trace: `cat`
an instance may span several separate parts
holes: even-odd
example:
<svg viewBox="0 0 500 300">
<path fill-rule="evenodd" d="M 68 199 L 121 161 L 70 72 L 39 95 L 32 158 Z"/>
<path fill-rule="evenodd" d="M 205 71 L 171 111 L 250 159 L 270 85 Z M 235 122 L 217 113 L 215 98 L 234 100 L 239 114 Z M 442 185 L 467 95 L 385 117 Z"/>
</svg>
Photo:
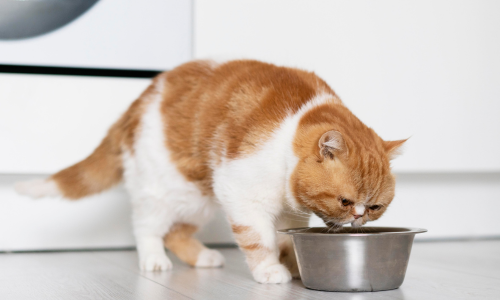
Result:
<svg viewBox="0 0 500 300">
<path fill-rule="evenodd" d="M 380 218 L 394 198 L 395 180 L 391 172 L 390 160 L 395 157 L 405 140 L 385 141 L 353 115 L 329 86 L 313 73 L 251 60 L 238 60 L 221 63 L 206 60 L 189 62 L 155 77 L 152 83 L 109 130 L 107 136 L 88 158 L 47 178 L 18 183 L 15 187 L 19 193 L 34 197 L 55 196 L 77 199 L 103 191 L 122 181 L 131 198 L 133 225 L 141 270 L 165 271 L 173 266 L 165 252 L 165 246 L 183 261 L 195 267 L 221 267 L 225 258 L 217 251 L 208 248 L 191 236 L 210 219 L 218 204 L 222 205 L 239 246 L 246 256 L 247 263 L 255 280 L 261 283 L 284 283 L 299 275 L 294 251 L 289 237 L 276 236 L 276 228 L 308 227 L 308 216 L 315 212 L 328 226 L 337 227 L 350 223 L 356 227 Z"/>
</svg>

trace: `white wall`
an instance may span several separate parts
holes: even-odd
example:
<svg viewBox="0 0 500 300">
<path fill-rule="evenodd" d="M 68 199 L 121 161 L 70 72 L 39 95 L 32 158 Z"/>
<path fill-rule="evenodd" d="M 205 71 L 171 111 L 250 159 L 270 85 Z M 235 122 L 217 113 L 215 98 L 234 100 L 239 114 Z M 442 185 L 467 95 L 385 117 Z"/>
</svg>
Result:
<svg viewBox="0 0 500 300">
<path fill-rule="evenodd" d="M 104 137 L 107 130 L 150 83 L 150 79 L 108 78 L 98 77 L 40 75 L 0 74 L 0 140 L 5 141 L 0 149 L 0 173 L 13 174 L 52 173 L 70 165 L 88 156 Z"/>
<path fill-rule="evenodd" d="M 500 171 L 499 139 L 493 137 L 500 131 L 500 119 L 497 115 L 500 110 L 500 19 L 497 13 L 500 9 L 500 1 L 446 0 L 408 1 L 388 0 L 374 1 L 296 0 L 239 0 L 198 0 L 195 6 L 194 55 L 198 58 L 253 58 L 290 66 L 296 66 L 314 71 L 326 80 L 357 116 L 386 139 L 400 139 L 410 137 L 404 155 L 394 163 L 395 170 L 407 172 L 469 172 Z"/>
</svg>

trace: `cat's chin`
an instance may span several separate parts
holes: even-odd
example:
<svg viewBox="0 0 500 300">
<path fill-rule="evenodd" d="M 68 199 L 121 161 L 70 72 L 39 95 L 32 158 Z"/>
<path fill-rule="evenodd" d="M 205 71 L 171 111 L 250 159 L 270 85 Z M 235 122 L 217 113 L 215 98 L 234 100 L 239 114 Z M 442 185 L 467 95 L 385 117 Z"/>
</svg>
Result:
<svg viewBox="0 0 500 300">
<path fill-rule="evenodd" d="M 351 222 L 351 226 L 354 228 L 358 228 L 363 226 L 365 222 L 363 222 L 362 218 L 360 218 Z"/>
<path fill-rule="evenodd" d="M 351 225 L 353 228 L 358 228 L 362 226 L 363 224 L 362 223 L 352 222 Z"/>
</svg>

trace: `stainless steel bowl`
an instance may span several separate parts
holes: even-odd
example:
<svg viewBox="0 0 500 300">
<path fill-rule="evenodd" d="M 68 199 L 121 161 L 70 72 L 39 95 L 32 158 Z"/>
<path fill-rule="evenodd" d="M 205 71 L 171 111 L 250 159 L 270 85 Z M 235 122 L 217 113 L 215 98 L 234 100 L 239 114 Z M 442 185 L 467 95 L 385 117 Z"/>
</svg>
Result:
<svg viewBox="0 0 500 300">
<path fill-rule="evenodd" d="M 356 228 L 346 227 L 339 231 L 330 234 L 327 228 L 299 228 L 279 230 L 280 233 L 291 235 L 295 248 L 300 273 L 303 284 L 308 288 L 317 290 L 347 292 L 363 292 L 389 290 L 398 288 L 403 283 L 415 234 L 424 232 L 428 230 L 413 228 L 379 227 L 364 227 Z"/>
</svg>

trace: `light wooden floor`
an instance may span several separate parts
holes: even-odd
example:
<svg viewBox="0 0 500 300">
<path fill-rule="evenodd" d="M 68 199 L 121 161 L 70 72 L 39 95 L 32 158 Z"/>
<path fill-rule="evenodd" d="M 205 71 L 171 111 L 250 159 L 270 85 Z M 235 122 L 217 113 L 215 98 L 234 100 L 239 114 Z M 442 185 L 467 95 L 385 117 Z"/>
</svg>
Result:
<svg viewBox="0 0 500 300">
<path fill-rule="evenodd" d="M 222 269 L 196 269 L 186 266 L 170 255 L 174 263 L 174 270 L 165 273 L 143 272 L 138 270 L 136 253 L 132 251 L 120 251 L 0 254 L 0 300 L 19 299 L 49 299 L 53 300 L 84 299 L 229 299 L 345 299 L 361 300 L 366 299 L 422 299 L 426 300 L 453 299 L 500 299 L 500 240 L 495 241 L 415 243 L 405 281 L 401 288 L 392 291 L 365 293 L 335 293 L 306 290 L 298 279 L 289 284 L 267 285 L 255 283 L 245 265 L 242 254 L 236 249 L 221 249 L 228 264 Z"/>
</svg>

